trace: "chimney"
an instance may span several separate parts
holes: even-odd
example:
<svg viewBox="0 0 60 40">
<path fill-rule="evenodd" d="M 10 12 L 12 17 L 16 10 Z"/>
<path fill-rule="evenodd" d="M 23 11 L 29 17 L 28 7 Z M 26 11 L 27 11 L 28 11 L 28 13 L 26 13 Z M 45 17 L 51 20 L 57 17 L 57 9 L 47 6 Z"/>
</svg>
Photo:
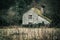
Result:
<svg viewBox="0 0 60 40">
<path fill-rule="evenodd" d="M 41 12 L 44 13 L 45 13 L 45 5 L 41 5 Z"/>
</svg>

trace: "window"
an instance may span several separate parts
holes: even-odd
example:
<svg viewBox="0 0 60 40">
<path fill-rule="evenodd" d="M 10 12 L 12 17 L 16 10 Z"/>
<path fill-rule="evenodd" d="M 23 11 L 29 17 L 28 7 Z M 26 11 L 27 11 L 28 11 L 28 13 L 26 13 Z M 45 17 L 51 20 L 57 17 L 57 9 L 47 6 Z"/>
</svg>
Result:
<svg viewBox="0 0 60 40">
<path fill-rule="evenodd" d="M 32 15 L 29 15 L 29 19 L 32 19 Z"/>
</svg>

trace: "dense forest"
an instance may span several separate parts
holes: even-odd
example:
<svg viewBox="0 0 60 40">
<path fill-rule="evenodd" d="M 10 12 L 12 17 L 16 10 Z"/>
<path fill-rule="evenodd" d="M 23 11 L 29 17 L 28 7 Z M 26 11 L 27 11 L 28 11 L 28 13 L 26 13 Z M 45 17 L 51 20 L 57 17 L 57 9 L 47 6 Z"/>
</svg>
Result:
<svg viewBox="0 0 60 40">
<path fill-rule="evenodd" d="M 33 6 L 30 5 L 32 4 L 33 0 L 0 0 L 0 26 L 8 26 L 8 25 L 20 25 L 22 23 L 22 15 L 23 15 L 23 13 L 25 13 L 28 10 Z M 51 25 L 52 27 L 59 27 L 60 26 L 60 11 L 59 11 L 59 8 L 60 8 L 60 3 L 59 0 L 35 0 L 37 4 L 44 5 L 44 10 L 45 10 L 45 13 L 43 15 L 47 16 L 49 18 L 52 20 Z M 13 12 L 13 15 L 12 12 Z M 12 11 L 11 11 L 12 10 Z M 10 12 L 11 12 L 11 13 Z M 15 13 L 14 13 L 15 12 Z"/>
</svg>

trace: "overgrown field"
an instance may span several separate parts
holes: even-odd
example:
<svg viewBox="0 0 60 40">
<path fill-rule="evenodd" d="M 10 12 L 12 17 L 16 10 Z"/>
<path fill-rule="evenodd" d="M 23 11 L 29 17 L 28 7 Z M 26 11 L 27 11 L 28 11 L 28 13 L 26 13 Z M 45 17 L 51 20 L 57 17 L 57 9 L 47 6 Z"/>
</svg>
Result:
<svg viewBox="0 0 60 40">
<path fill-rule="evenodd" d="M 0 40 L 59 40 L 60 38 L 60 30 L 59 32 L 60 29 L 56 28 L 19 28 L 15 27 L 17 28 L 12 28 L 0 29 Z"/>
</svg>

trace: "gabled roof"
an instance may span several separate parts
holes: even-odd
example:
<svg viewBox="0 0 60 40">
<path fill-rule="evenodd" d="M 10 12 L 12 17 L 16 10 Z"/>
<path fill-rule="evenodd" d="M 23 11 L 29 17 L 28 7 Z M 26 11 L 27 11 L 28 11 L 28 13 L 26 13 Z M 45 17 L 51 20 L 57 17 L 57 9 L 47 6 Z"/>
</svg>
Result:
<svg viewBox="0 0 60 40">
<path fill-rule="evenodd" d="M 35 13 L 36 13 L 43 18 L 50 22 L 52 21 L 47 17 L 43 15 L 42 14 L 41 10 L 40 10 L 37 8 L 32 8 L 32 11 L 33 9 Z"/>
</svg>

